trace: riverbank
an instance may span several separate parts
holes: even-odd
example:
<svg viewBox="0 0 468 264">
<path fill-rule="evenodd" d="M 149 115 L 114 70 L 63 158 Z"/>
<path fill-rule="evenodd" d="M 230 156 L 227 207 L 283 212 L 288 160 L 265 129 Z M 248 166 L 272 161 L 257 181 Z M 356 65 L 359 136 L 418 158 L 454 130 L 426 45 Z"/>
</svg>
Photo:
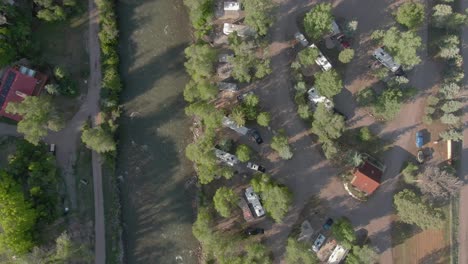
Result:
<svg viewBox="0 0 468 264">
<path fill-rule="evenodd" d="M 119 154 L 117 160 L 117 175 L 121 180 L 125 250 L 126 263 L 197 263 L 196 249 L 198 245 L 191 232 L 191 225 L 194 220 L 191 197 L 194 193 L 184 188 L 186 182 L 193 174 L 192 165 L 185 158 L 185 146 L 191 141 L 190 120 L 184 114 L 185 103 L 182 94 L 187 78 L 184 69 L 184 50 L 190 40 L 190 33 L 185 9 L 181 1 L 162 0 L 157 2 L 149 1 L 118 3 L 118 13 L 120 29 L 119 51 L 121 56 L 121 72 L 125 88 L 121 100 L 123 110 L 119 132 Z"/>
</svg>

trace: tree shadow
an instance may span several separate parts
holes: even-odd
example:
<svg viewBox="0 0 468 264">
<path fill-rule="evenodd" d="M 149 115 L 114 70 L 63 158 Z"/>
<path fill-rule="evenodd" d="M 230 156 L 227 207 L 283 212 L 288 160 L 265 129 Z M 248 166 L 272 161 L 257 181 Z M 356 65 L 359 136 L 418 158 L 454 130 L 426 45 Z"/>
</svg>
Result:
<svg viewBox="0 0 468 264">
<path fill-rule="evenodd" d="M 442 263 L 446 263 L 446 262 L 449 257 L 451 253 L 451 249 L 450 246 L 448 246 L 443 248 L 432 252 L 428 255 L 425 256 L 421 259 L 420 259 L 418 263 L 421 264 L 429 264 Z"/>
</svg>

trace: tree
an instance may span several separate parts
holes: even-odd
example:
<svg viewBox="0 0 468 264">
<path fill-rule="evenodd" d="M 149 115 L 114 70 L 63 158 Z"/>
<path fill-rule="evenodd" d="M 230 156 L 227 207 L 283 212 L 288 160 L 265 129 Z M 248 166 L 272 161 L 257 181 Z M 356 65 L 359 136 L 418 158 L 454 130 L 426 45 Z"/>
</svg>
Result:
<svg viewBox="0 0 468 264">
<path fill-rule="evenodd" d="M 394 57 L 395 61 L 403 65 L 412 66 L 419 64 L 421 61 L 420 57 L 417 55 L 417 51 L 420 47 L 422 43 L 421 39 L 415 32 L 411 31 L 401 32 L 396 27 L 392 27 L 386 31 L 378 30 L 372 33 L 372 39 L 378 40 L 380 44 L 384 45 L 386 50 Z"/>
<path fill-rule="evenodd" d="M 273 181 L 269 175 L 265 174 L 257 174 L 250 182 L 255 192 L 258 192 L 261 196 L 263 205 L 267 213 L 277 222 L 281 222 L 284 217 L 288 211 L 292 203 L 292 194 L 286 186 L 282 186 Z"/>
<path fill-rule="evenodd" d="M 257 123 L 260 125 L 264 127 L 268 127 L 271 120 L 271 117 L 269 113 L 267 112 L 261 112 L 257 117 Z"/>
<path fill-rule="evenodd" d="M 25 135 L 25 139 L 35 145 L 37 145 L 41 139 L 47 135 L 49 129 L 53 131 L 59 131 L 64 125 L 61 117 L 53 106 L 51 98 L 47 96 L 28 96 L 21 102 L 11 102 L 7 104 L 6 111 L 7 113 L 19 115 L 23 117 L 18 124 L 17 131 Z"/>
<path fill-rule="evenodd" d="M 189 15 L 192 25 L 195 29 L 195 35 L 199 38 L 205 34 L 210 30 L 212 26 L 210 22 L 214 13 L 214 9 L 211 0 L 184 0 L 184 4 L 188 7 Z"/>
<path fill-rule="evenodd" d="M 0 244 L 3 249 L 8 249 L 17 254 L 23 254 L 30 250 L 36 243 L 33 238 L 33 233 L 35 224 L 38 217 L 38 212 L 32 208 L 31 202 L 27 201 L 23 195 L 22 186 L 15 181 L 12 177 L 4 171 L 0 171 L 0 205 L 0 225 L 2 229 L 2 233 L 0 235 Z"/>
<path fill-rule="evenodd" d="M 310 108 L 308 104 L 299 104 L 298 107 L 297 111 L 300 118 L 305 119 L 309 119 L 312 115 L 310 111 Z"/>
<path fill-rule="evenodd" d="M 347 247 L 350 248 L 355 242 L 357 238 L 353 227 L 352 224 L 347 218 L 342 217 L 335 221 L 331 228 L 331 231 L 336 240 L 337 240 L 342 243 Z"/>
<path fill-rule="evenodd" d="M 379 256 L 377 252 L 372 248 L 368 245 L 365 245 L 361 247 L 357 246 L 353 246 L 352 251 L 347 255 L 346 260 L 346 264 L 373 264 L 378 263 L 379 259 Z"/>
<path fill-rule="evenodd" d="M 423 202 L 420 196 L 408 189 L 404 189 L 404 190 L 398 193 L 394 197 L 394 204 L 401 221 L 410 224 L 414 224 L 418 226 L 423 229 L 440 228 L 443 226 L 443 222 L 444 216 L 440 209 L 431 207 Z"/>
<path fill-rule="evenodd" d="M 314 118 L 312 124 L 312 132 L 318 136 L 320 142 L 324 142 L 337 139 L 341 136 L 345 128 L 345 124 L 343 116 L 336 114 L 332 113 L 331 111 L 326 108 L 324 104 L 320 103 L 314 113 Z"/>
<path fill-rule="evenodd" d="M 211 77 L 213 73 L 213 66 L 215 61 L 217 57 L 216 51 L 208 45 L 204 44 L 193 44 L 185 49 L 185 53 L 187 60 L 184 64 L 187 72 L 195 81 L 199 81 L 203 79 Z"/>
<path fill-rule="evenodd" d="M 374 136 L 370 130 L 369 127 L 361 127 L 359 131 L 359 140 L 363 142 L 369 142 L 373 140 L 374 138 Z"/>
<path fill-rule="evenodd" d="M 187 84 L 184 90 L 184 97 L 186 101 L 191 102 L 195 101 L 197 99 L 205 100 L 209 100 L 213 99 L 217 96 L 218 92 L 218 88 L 207 80 L 202 80 L 198 82 L 196 82 L 192 80 L 190 80 Z"/>
<path fill-rule="evenodd" d="M 312 39 L 316 40 L 320 38 L 324 34 L 331 31 L 333 17 L 331 13 L 332 5 L 328 3 L 322 3 L 316 5 L 312 10 L 305 15 L 304 22 L 305 31 Z"/>
<path fill-rule="evenodd" d="M 239 263 L 247 263 L 266 264 L 270 264 L 272 263 L 271 258 L 269 255 L 269 251 L 268 250 L 265 246 L 261 244 L 254 243 L 252 244 L 247 245 L 245 249 L 247 253 L 244 260 Z"/>
<path fill-rule="evenodd" d="M 410 2 L 406 2 L 399 7 L 396 14 L 396 20 L 401 24 L 411 29 L 418 27 L 424 20 L 425 11 L 424 10 L 424 5 L 420 3 Z"/>
<path fill-rule="evenodd" d="M 273 5 L 271 0 L 241 0 L 244 7 L 245 13 L 245 23 L 256 31 L 260 36 L 266 35 L 268 29 L 272 22 L 271 10 Z"/>
<path fill-rule="evenodd" d="M 457 177 L 450 173 L 437 167 L 429 166 L 424 171 L 419 177 L 417 183 L 422 192 L 430 196 L 433 200 L 446 201 L 452 196 L 456 195 L 459 191 L 463 183 Z"/>
<path fill-rule="evenodd" d="M 244 126 L 246 121 L 245 119 L 245 115 L 243 109 L 240 107 L 236 107 L 232 110 L 231 115 L 231 117 L 235 123 L 239 126 Z"/>
<path fill-rule="evenodd" d="M 331 98 L 337 94 L 341 92 L 343 85 L 342 81 L 339 75 L 336 71 L 336 70 L 333 69 L 325 72 L 320 72 L 314 75 L 315 79 L 315 86 L 319 94 L 328 98 Z"/>
<path fill-rule="evenodd" d="M 455 112 L 459 110 L 463 107 L 463 103 L 462 103 L 458 101 L 446 101 L 446 102 L 441 108 L 443 112 L 447 113 L 451 113 Z"/>
<path fill-rule="evenodd" d="M 387 89 L 379 96 L 375 105 L 375 109 L 376 113 L 380 115 L 387 120 L 391 120 L 400 112 L 401 108 L 401 103 L 403 96 L 402 90 L 396 89 Z"/>
<path fill-rule="evenodd" d="M 354 51 L 353 49 L 348 48 L 343 50 L 339 53 L 339 58 L 338 56 L 339 61 L 343 63 L 347 63 L 351 62 L 351 61 L 354 57 L 355 52 Z"/>
<path fill-rule="evenodd" d="M 351 157 L 351 163 L 354 168 L 359 167 L 364 161 L 364 157 L 361 153 L 354 151 Z"/>
<path fill-rule="evenodd" d="M 229 217 L 231 214 L 232 210 L 238 202 L 239 198 L 232 189 L 225 187 L 220 187 L 216 192 L 213 198 L 214 206 L 216 210 L 221 216 L 225 217 Z"/>
<path fill-rule="evenodd" d="M 442 123 L 450 125 L 456 125 L 460 123 L 460 117 L 453 115 L 455 114 L 449 113 L 448 114 L 444 114 L 440 119 Z"/>
<path fill-rule="evenodd" d="M 287 264 L 312 264 L 319 263 L 319 262 L 315 254 L 309 251 L 310 245 L 307 244 L 303 242 L 298 241 L 290 237 L 288 240 L 286 248 L 286 255 L 285 259 Z"/>
<path fill-rule="evenodd" d="M 447 99 L 453 99 L 458 95 L 460 91 L 460 87 L 458 84 L 451 82 L 449 83 L 443 84 L 440 90 L 440 93 Z"/>
<path fill-rule="evenodd" d="M 17 55 L 15 50 L 14 47 L 9 44 L 5 42 L 1 42 L 3 43 L 0 43 L 0 67 L 3 67 L 8 65 L 14 61 Z"/>
<path fill-rule="evenodd" d="M 456 35 L 451 35 L 444 37 L 444 39 L 440 41 L 439 47 L 440 49 L 438 56 L 445 59 L 456 58 L 460 51 L 459 47 L 460 41 L 458 36 Z"/>
<path fill-rule="evenodd" d="M 252 152 L 250 148 L 246 145 L 242 144 L 238 146 L 236 151 L 236 155 L 241 162 L 246 162 L 250 160 L 251 152 Z"/>
<path fill-rule="evenodd" d="M 463 139 L 463 133 L 459 131 L 454 129 L 449 129 L 451 130 L 444 131 L 440 133 L 440 137 L 444 140 L 449 141 L 447 140 L 458 141 L 456 142 L 464 140 Z"/>
<path fill-rule="evenodd" d="M 458 13 L 454 13 L 451 6 L 446 4 L 438 4 L 433 7 L 434 12 L 432 16 L 434 24 L 436 27 L 449 29 L 455 29 L 467 23 L 467 15 L 465 14 Z"/>
<path fill-rule="evenodd" d="M 298 59 L 301 65 L 302 64 L 304 66 L 309 66 L 315 64 L 315 61 L 319 55 L 319 51 L 317 48 L 309 47 L 303 50 L 298 53 Z"/>
<path fill-rule="evenodd" d="M 101 126 L 97 126 L 93 128 L 84 127 L 81 138 L 83 143 L 89 148 L 99 153 L 104 153 L 114 151 L 116 150 L 116 143 L 111 132 L 105 129 Z"/>
<path fill-rule="evenodd" d="M 326 141 L 322 143 L 322 149 L 326 158 L 329 160 L 336 158 L 336 155 L 337 157 L 339 151 L 337 143 L 333 141 L 329 140 Z"/>
<path fill-rule="evenodd" d="M 287 160 L 292 158 L 293 154 L 289 145 L 287 136 L 285 135 L 284 131 L 280 131 L 277 135 L 273 136 L 271 146 L 272 150 L 273 149 L 277 152 L 280 157 Z"/>
</svg>

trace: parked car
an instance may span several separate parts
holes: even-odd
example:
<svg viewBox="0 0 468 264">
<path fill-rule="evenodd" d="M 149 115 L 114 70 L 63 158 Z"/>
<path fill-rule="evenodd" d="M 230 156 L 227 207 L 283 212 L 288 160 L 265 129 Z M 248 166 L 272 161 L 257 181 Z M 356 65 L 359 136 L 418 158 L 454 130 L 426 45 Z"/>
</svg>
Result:
<svg viewBox="0 0 468 264">
<path fill-rule="evenodd" d="M 424 146 L 424 141 L 423 136 L 421 131 L 418 131 L 416 134 L 416 144 L 417 148 L 422 148 L 423 144 Z"/>
<path fill-rule="evenodd" d="M 260 234 L 264 234 L 264 229 L 260 228 L 249 228 L 245 230 L 245 234 L 249 236 L 257 235 Z"/>
<path fill-rule="evenodd" d="M 323 224 L 323 228 L 326 230 L 329 230 L 333 224 L 334 222 L 332 218 L 328 218 L 324 225 Z"/>
<path fill-rule="evenodd" d="M 258 131 L 254 129 L 253 129 L 251 130 L 250 131 L 249 136 L 258 144 L 262 144 L 263 142 L 263 140 Z"/>
<path fill-rule="evenodd" d="M 295 39 L 299 42 L 300 42 L 303 47 L 304 47 L 308 46 L 309 42 L 308 41 L 302 33 L 298 32 L 296 33 L 295 34 Z"/>
<path fill-rule="evenodd" d="M 249 162 L 247 164 L 247 168 L 257 171 L 259 171 L 265 173 L 266 171 L 267 170 L 263 167 L 259 165 Z"/>
<path fill-rule="evenodd" d="M 344 49 L 350 48 L 350 44 L 345 35 L 343 34 L 338 34 L 340 35 L 336 36 L 336 40 L 340 43 L 341 47 Z"/>
<path fill-rule="evenodd" d="M 53 155 L 55 155 L 56 151 L 56 145 L 52 143 L 52 144 L 49 145 L 49 152 Z"/>
<path fill-rule="evenodd" d="M 319 234 L 317 238 L 315 240 L 313 244 L 312 248 L 314 252 L 318 252 L 324 243 L 326 239 L 325 235 Z"/>
</svg>

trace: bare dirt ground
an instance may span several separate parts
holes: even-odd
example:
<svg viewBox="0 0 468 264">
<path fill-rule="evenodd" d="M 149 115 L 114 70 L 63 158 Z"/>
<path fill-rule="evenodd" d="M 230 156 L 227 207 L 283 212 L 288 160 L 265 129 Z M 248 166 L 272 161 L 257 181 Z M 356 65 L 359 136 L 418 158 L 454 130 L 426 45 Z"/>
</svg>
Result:
<svg viewBox="0 0 468 264">
<path fill-rule="evenodd" d="M 449 263 L 449 259 L 447 257 L 450 250 L 444 238 L 444 230 L 426 230 L 417 234 L 410 238 L 403 244 L 398 245 L 394 249 L 393 259 L 395 263 L 420 264 L 424 264 Z M 424 244 L 420 242 L 424 240 Z"/>
<path fill-rule="evenodd" d="M 459 227 L 459 254 L 458 263 L 463 264 L 468 264 L 468 204 L 467 206 L 468 200 L 468 128 L 467 130 L 468 123 L 467 102 L 466 97 L 468 96 L 468 92 L 466 88 L 468 81 L 467 72 L 468 74 L 468 27 L 462 27 L 462 34 L 461 38 L 462 46 L 461 52 L 464 60 L 465 83 L 461 98 L 464 98 L 465 105 L 464 109 L 463 126 L 463 142 L 461 159 L 459 173 L 460 178 L 465 182 L 465 186 L 462 188 L 460 196 Z M 461 10 L 468 8 L 468 1 L 460 1 L 461 5 Z"/>
<path fill-rule="evenodd" d="M 368 126 L 383 139 L 394 143 L 394 147 L 384 153 L 383 161 L 387 167 L 381 187 L 366 203 L 360 204 L 346 194 L 340 180 L 336 177 L 338 170 L 324 158 L 318 145 L 308 136 L 310 124 L 307 124 L 297 116 L 292 98 L 293 90 L 289 72 L 289 65 L 295 53 L 290 47 L 290 41 L 298 30 L 296 22 L 297 16 L 309 10 L 316 1 L 283 0 L 278 2 L 277 22 L 273 27 L 271 48 L 273 73 L 266 79 L 256 84 L 256 93 L 260 95 L 262 107 L 273 115 L 272 129 L 282 128 L 290 138 L 294 153 L 294 159 L 267 164 L 267 168 L 272 168 L 273 176 L 290 187 L 295 195 L 293 207 L 282 224 L 273 225 L 266 241 L 272 248 L 277 263 L 284 252 L 285 242 L 305 203 L 314 195 L 327 200 L 330 216 L 335 217 L 343 215 L 349 217 L 357 228 L 366 228 L 372 242 L 382 254 L 380 263 L 392 263 L 390 226 L 394 218 L 392 200 L 392 196 L 400 169 L 409 156 L 415 154 L 414 137 L 415 131 L 420 126 L 424 100 L 424 91 L 431 89 L 437 80 L 436 67 L 427 57 L 427 50 L 421 52 L 422 63 L 409 73 L 410 82 L 421 91 L 415 99 L 403 106 L 401 114 L 394 120 L 384 125 L 379 124 L 362 110 L 358 109 L 351 98 L 351 94 L 370 85 L 375 81 L 367 75 L 372 46 L 368 39 L 371 32 L 377 29 L 385 28 L 392 22 L 390 4 L 382 1 L 363 0 L 359 1 L 334 1 L 334 14 L 338 17 L 359 22 L 359 27 L 352 45 L 356 52 L 356 57 L 347 68 L 344 78 L 345 88 L 334 100 L 338 108 L 351 118 L 347 125 L 353 127 Z M 424 44 L 427 39 L 427 30 L 421 32 Z"/>
</svg>

